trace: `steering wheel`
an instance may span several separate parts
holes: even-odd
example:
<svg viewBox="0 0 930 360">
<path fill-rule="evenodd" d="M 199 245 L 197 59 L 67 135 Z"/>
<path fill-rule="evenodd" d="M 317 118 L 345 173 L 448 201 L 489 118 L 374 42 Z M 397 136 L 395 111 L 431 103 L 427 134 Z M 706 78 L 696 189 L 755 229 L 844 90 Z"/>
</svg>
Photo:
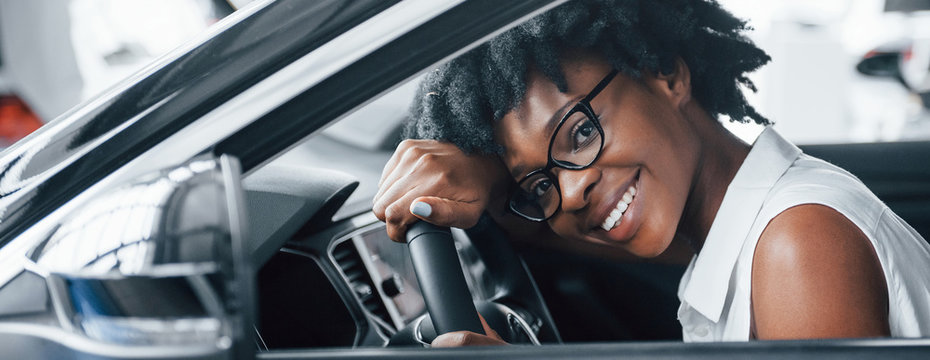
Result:
<svg viewBox="0 0 930 360">
<path fill-rule="evenodd" d="M 421 221 L 410 226 L 406 235 L 411 260 L 427 309 L 437 334 L 463 330 L 485 334 L 462 271 L 453 239 L 449 227 L 441 227 Z"/>
</svg>

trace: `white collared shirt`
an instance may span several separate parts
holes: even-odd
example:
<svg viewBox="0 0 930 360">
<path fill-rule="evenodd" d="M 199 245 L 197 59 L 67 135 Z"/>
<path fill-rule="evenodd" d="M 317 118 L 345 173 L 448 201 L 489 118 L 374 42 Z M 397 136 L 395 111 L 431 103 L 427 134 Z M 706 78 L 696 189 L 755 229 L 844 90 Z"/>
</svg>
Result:
<svg viewBox="0 0 930 360">
<path fill-rule="evenodd" d="M 831 207 L 848 218 L 870 239 L 883 269 L 888 290 L 890 330 L 893 337 L 930 337 L 930 246 L 921 236 L 889 209 L 854 176 L 835 166 L 804 154 L 769 127 L 760 135 L 729 186 L 699 255 L 692 259 L 680 282 L 678 296 L 681 301 L 678 316 L 683 328 L 684 341 L 744 341 L 749 339 L 751 319 L 750 303 L 752 260 L 757 241 L 769 221 L 784 210 L 800 204 L 819 204 Z"/>
</svg>

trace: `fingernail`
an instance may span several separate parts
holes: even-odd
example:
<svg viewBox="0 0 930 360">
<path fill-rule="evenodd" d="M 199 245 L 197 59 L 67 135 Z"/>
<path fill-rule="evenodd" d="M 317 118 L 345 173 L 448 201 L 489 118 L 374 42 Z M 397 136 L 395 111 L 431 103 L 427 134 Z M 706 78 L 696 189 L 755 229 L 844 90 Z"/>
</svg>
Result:
<svg viewBox="0 0 930 360">
<path fill-rule="evenodd" d="M 413 204 L 410 210 L 412 214 L 422 217 L 430 217 L 432 210 L 430 205 L 426 203 L 421 201 L 422 202 L 417 202 Z"/>
</svg>

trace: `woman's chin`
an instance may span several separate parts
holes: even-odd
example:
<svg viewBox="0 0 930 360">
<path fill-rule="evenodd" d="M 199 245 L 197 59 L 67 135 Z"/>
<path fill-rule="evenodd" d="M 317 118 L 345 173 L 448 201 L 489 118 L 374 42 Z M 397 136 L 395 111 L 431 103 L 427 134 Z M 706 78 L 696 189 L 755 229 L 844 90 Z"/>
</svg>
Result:
<svg viewBox="0 0 930 360">
<path fill-rule="evenodd" d="M 662 254 L 668 249 L 668 242 L 655 241 L 654 239 L 647 239 L 639 237 L 634 237 L 634 238 L 620 245 L 620 246 L 633 255 L 640 258 L 649 259 L 654 258 Z"/>
</svg>

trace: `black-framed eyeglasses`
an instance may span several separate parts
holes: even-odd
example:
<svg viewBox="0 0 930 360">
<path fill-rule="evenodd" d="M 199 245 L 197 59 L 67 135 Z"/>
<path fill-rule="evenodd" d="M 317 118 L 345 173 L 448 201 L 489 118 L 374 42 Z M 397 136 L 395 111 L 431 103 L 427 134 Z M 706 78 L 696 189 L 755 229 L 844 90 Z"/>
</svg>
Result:
<svg viewBox="0 0 930 360">
<path fill-rule="evenodd" d="M 548 162 L 544 168 L 534 170 L 525 176 L 511 193 L 508 203 L 511 211 L 522 217 L 532 221 L 544 221 L 552 217 L 561 206 L 562 200 L 557 178 L 550 170 L 555 167 L 573 170 L 580 170 L 591 166 L 600 156 L 604 143 L 604 131 L 590 103 L 610 82 L 618 72 L 615 68 L 597 84 L 593 90 L 570 109 L 562 118 L 555 128 L 548 147 Z"/>
</svg>

